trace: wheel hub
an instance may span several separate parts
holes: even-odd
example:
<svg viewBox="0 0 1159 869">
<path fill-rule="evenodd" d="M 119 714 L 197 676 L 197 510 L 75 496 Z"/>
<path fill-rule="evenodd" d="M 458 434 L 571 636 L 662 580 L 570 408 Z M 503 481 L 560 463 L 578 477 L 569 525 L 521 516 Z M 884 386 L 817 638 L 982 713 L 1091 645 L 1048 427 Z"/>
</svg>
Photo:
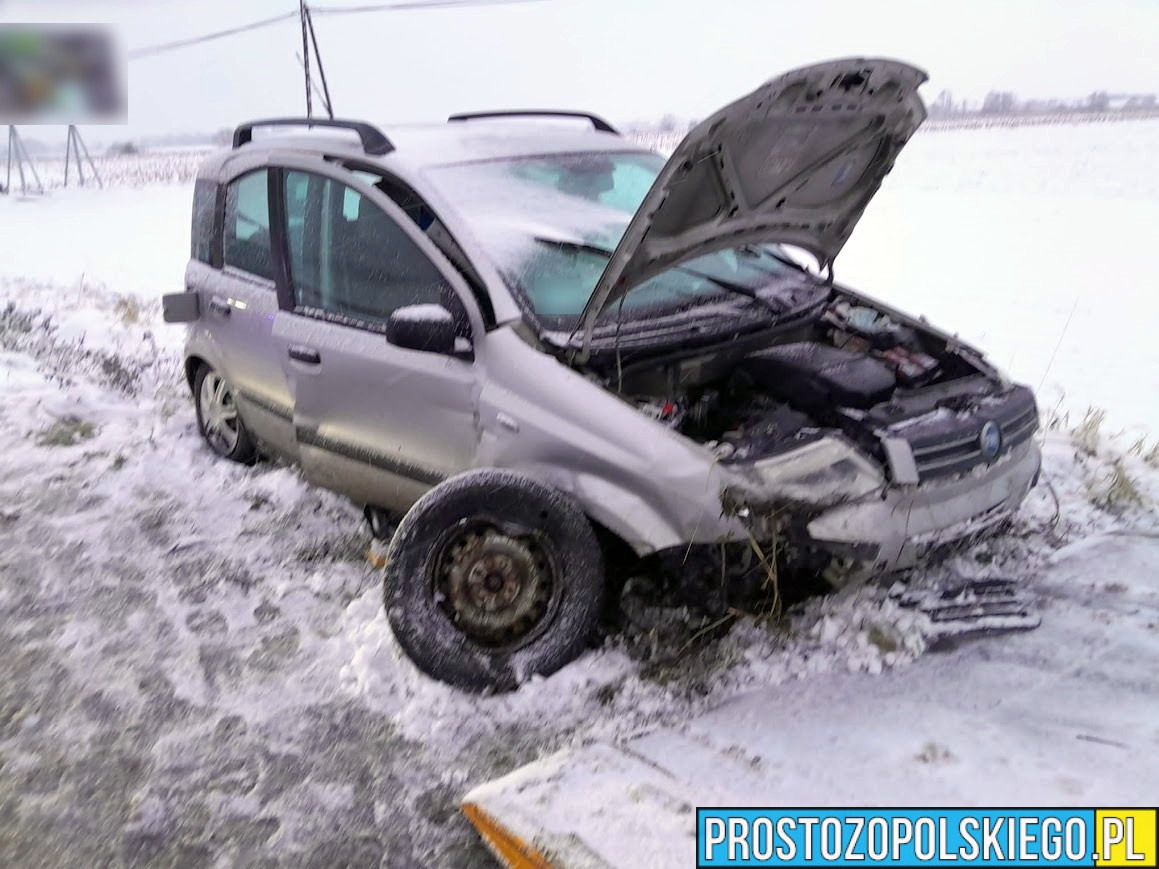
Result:
<svg viewBox="0 0 1159 869">
<path fill-rule="evenodd" d="M 211 371 L 203 378 L 200 393 L 198 397 L 204 435 L 214 449 L 226 456 L 236 447 L 239 436 L 237 412 L 233 394 L 223 378 Z"/>
<path fill-rule="evenodd" d="M 457 533 L 444 546 L 438 562 L 438 584 L 441 607 L 458 629 L 480 644 L 492 647 L 506 645 L 523 639 L 539 624 L 547 610 L 552 590 L 552 570 L 543 548 L 532 537 L 510 535 L 494 527 L 473 527 Z"/>
</svg>

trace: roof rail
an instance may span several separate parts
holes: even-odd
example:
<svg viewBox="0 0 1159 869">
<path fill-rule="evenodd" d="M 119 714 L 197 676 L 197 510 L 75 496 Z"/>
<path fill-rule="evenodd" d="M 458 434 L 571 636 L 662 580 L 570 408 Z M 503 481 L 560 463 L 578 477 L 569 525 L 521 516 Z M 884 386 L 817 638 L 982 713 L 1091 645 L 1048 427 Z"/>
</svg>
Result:
<svg viewBox="0 0 1159 869">
<path fill-rule="evenodd" d="M 556 117 L 579 118 L 588 120 L 597 131 L 605 132 L 619 135 L 619 132 L 604 119 L 594 114 L 582 111 L 560 110 L 497 110 L 493 111 L 470 112 L 454 114 L 448 118 L 448 122 L 457 122 L 481 119 L 513 117 Z"/>
<path fill-rule="evenodd" d="M 254 129 L 260 127 L 321 127 L 351 130 L 358 134 L 364 151 L 368 154 L 382 156 L 395 150 L 394 145 L 381 130 L 367 122 L 336 119 L 312 118 L 275 118 L 248 122 L 237 127 L 233 135 L 233 145 L 235 149 L 252 141 Z"/>
</svg>

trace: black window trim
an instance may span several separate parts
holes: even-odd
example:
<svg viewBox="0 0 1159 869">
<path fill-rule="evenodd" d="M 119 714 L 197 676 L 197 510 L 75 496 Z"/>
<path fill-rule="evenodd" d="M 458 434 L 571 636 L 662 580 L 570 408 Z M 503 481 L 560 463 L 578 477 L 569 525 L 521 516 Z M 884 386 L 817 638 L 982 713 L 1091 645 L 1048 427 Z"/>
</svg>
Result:
<svg viewBox="0 0 1159 869">
<path fill-rule="evenodd" d="M 283 181 L 285 172 L 284 167 L 271 165 L 266 167 L 268 175 L 271 229 L 272 261 L 279 310 L 293 310 L 294 306 L 289 259 L 288 234 L 286 227 L 285 199 Z"/>
</svg>

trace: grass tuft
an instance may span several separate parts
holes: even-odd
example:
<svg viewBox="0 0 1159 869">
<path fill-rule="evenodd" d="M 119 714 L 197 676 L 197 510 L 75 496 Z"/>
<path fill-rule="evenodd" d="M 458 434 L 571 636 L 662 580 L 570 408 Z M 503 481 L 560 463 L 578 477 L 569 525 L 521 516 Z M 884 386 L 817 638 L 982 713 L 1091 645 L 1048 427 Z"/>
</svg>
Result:
<svg viewBox="0 0 1159 869">
<path fill-rule="evenodd" d="M 1072 431 L 1073 438 L 1077 446 L 1085 453 L 1089 455 L 1095 455 L 1102 438 L 1102 427 L 1106 417 L 1106 411 L 1100 408 L 1089 407 L 1083 419 Z"/>
<path fill-rule="evenodd" d="M 1128 451 L 1130 455 L 1137 456 L 1148 465 L 1152 467 L 1159 468 L 1159 439 L 1152 444 L 1148 445 L 1146 436 L 1140 436 L 1132 445 Z"/>
<path fill-rule="evenodd" d="M 889 653 L 898 651 L 900 644 L 899 639 L 895 633 L 889 628 L 876 624 L 870 626 L 867 636 L 868 641 L 876 647 L 883 653 Z"/>
<path fill-rule="evenodd" d="M 1103 485 L 1094 491 L 1092 501 L 1095 505 L 1104 509 L 1117 512 L 1133 507 L 1143 505 L 1144 498 L 1135 481 L 1128 472 L 1121 457 L 1110 461 L 1110 471 Z"/>
<path fill-rule="evenodd" d="M 114 313 L 121 322 L 128 325 L 135 324 L 140 321 L 141 313 L 141 308 L 137 299 L 129 296 L 123 296 L 118 298 L 114 305 Z"/>
<path fill-rule="evenodd" d="M 91 438 L 96 434 L 96 427 L 91 423 L 74 416 L 70 415 L 61 418 L 42 431 L 37 439 L 37 443 L 42 446 L 59 447 L 73 446 Z"/>
</svg>

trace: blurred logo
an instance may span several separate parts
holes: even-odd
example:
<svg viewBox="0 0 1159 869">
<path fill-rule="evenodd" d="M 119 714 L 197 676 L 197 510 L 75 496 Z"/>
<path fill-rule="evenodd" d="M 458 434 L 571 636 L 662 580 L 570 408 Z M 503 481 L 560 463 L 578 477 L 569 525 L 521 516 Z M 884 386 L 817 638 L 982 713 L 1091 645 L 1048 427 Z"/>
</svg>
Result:
<svg viewBox="0 0 1159 869">
<path fill-rule="evenodd" d="M 995 421 L 988 421 L 982 428 L 979 440 L 981 452 L 986 459 L 992 459 L 997 456 L 1001 448 L 1002 442 L 1001 430 Z"/>
<path fill-rule="evenodd" d="M 116 123 L 124 120 L 126 109 L 123 88 L 123 59 L 119 56 L 109 28 L 98 25 L 50 25 L 0 24 L 0 124 L 39 124 Z"/>
</svg>

